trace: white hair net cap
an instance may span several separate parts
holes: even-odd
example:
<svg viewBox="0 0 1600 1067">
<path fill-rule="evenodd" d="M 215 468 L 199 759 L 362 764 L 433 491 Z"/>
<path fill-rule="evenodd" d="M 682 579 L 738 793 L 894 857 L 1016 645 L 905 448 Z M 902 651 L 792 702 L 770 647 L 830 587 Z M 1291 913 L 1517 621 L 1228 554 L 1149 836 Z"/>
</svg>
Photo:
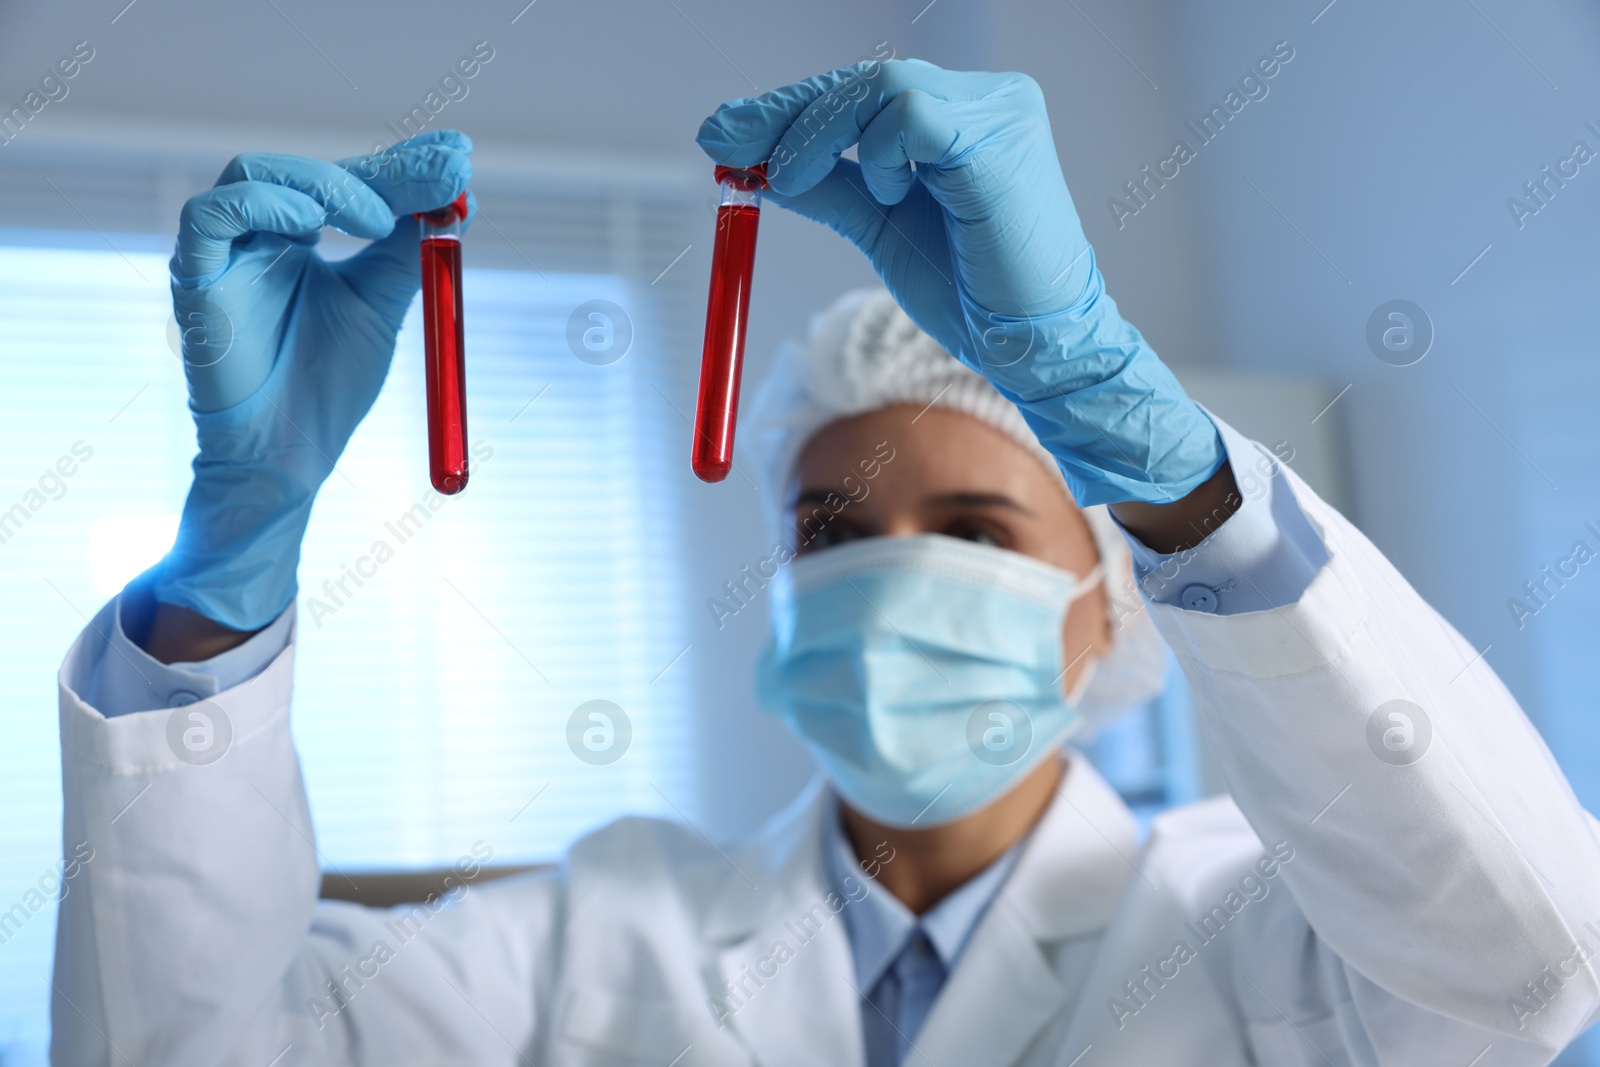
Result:
<svg viewBox="0 0 1600 1067">
<path fill-rule="evenodd" d="M 885 289 L 852 289 L 811 319 L 805 342 L 784 344 L 756 394 L 747 424 L 750 449 L 758 466 L 767 517 L 774 531 L 782 531 L 786 488 L 797 456 L 815 433 L 830 422 L 899 403 L 942 407 L 969 414 L 1008 435 L 1040 460 L 1068 493 L 1066 482 L 1052 456 L 1041 446 L 1018 410 L 977 373 L 965 366 L 919 329 Z M 1165 647 L 1135 588 L 1127 542 L 1105 506 L 1083 508 L 1104 569 L 1111 638 L 1110 648 L 1098 663 L 1078 704 L 1090 732 L 1160 693 L 1166 672 Z"/>
</svg>

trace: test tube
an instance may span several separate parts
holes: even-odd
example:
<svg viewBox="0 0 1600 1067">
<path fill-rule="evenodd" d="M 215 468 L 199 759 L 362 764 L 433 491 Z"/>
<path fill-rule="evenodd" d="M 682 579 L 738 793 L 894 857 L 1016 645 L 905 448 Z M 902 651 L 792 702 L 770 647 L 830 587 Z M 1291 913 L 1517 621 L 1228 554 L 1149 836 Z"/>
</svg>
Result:
<svg viewBox="0 0 1600 1067">
<path fill-rule="evenodd" d="M 460 492 L 468 481 L 461 270 L 461 228 L 469 209 L 465 192 L 446 207 L 417 215 L 421 231 L 421 263 L 430 480 L 436 490 L 449 496 Z"/>
<path fill-rule="evenodd" d="M 761 189 L 768 187 L 764 163 L 748 170 L 717 166 L 714 173 L 722 191 L 717 215 L 691 464 L 695 474 L 705 482 L 720 482 L 731 470 L 751 281 L 760 213 Z"/>
</svg>

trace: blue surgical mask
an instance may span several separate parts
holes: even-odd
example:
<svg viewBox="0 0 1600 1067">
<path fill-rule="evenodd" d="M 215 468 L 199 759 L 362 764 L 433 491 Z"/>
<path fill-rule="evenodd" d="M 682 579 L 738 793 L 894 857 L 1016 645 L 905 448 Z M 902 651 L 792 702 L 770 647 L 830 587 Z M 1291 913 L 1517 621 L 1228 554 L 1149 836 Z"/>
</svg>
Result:
<svg viewBox="0 0 1600 1067">
<path fill-rule="evenodd" d="M 1070 605 L 1100 581 L 1099 567 L 1083 578 L 1015 552 L 938 535 L 868 538 L 799 558 L 773 584 L 773 633 L 756 670 L 758 697 L 809 747 L 846 803 L 887 826 L 924 827 L 953 821 L 995 800 L 1053 754 L 1081 723 L 1062 687 L 1063 624 Z M 1074 697 L 1088 681 L 1092 660 L 1076 684 Z"/>
</svg>

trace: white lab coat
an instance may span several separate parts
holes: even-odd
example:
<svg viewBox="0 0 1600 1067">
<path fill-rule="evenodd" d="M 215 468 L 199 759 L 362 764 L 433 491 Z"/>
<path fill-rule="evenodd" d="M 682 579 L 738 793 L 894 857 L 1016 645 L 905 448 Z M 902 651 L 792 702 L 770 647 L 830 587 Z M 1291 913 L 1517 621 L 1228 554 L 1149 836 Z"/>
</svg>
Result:
<svg viewBox="0 0 1600 1067">
<path fill-rule="evenodd" d="M 1141 851 L 1130 813 L 1082 757 L 1072 753 L 1065 784 L 954 969 L 905 1062 L 930 1067 L 1168 1067 L 1546 1064 L 1596 1013 L 1600 989 L 1589 955 L 1600 946 L 1600 851 L 1595 830 L 1536 733 L 1481 656 L 1423 602 L 1365 538 L 1286 472 L 1331 557 L 1295 606 L 1229 617 L 1151 606 L 1190 681 L 1231 795 L 1164 815 Z M 60 674 L 66 839 L 96 848 L 62 907 L 56 978 L 54 1061 L 60 1065 L 436 1065 L 852 1067 L 862 1062 L 859 1003 L 844 924 L 830 901 L 819 835 L 828 797 L 814 787 L 745 846 L 718 851 L 691 829 L 657 819 L 624 819 L 581 840 L 558 871 L 477 886 L 439 911 L 398 914 L 318 901 L 319 866 L 289 723 L 292 646 L 258 678 L 215 697 L 234 723 L 233 747 L 219 763 L 195 768 L 172 756 L 161 711 L 107 719 L 81 699 L 115 617 L 110 604 L 72 647 Z M 1434 737 L 1420 762 L 1391 766 L 1368 747 L 1368 716 L 1383 703 L 1404 698 L 1426 709 Z"/>
</svg>

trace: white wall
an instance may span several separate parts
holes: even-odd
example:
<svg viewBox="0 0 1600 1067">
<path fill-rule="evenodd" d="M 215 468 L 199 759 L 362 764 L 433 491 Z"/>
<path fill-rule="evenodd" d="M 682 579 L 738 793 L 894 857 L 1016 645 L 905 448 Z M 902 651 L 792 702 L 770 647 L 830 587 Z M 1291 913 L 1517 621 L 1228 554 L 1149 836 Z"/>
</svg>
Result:
<svg viewBox="0 0 1600 1067">
<path fill-rule="evenodd" d="M 1355 511 L 1364 529 L 1415 584 L 1487 657 L 1527 706 L 1591 807 L 1600 801 L 1592 696 L 1599 678 L 1592 658 L 1571 654 L 1571 639 L 1595 640 L 1600 581 L 1580 582 L 1524 630 L 1516 628 L 1505 603 L 1545 564 L 1564 554 L 1597 512 L 1593 306 L 1600 275 L 1592 239 L 1600 220 L 1600 166 L 1589 164 L 1519 229 L 1507 202 L 1580 139 L 1600 150 L 1600 77 L 1592 62 L 1600 32 L 1594 5 L 1561 1 L 1388 4 L 1343 0 L 1310 24 L 1326 0 L 1283 8 L 1232 0 L 1185 11 L 1175 31 L 1189 46 L 1179 91 L 1190 113 L 1223 90 L 1250 57 L 1278 37 L 1293 40 L 1298 54 L 1263 105 L 1251 105 L 1200 162 L 1191 191 L 1206 207 L 1196 215 L 1208 253 L 1204 298 L 1219 309 L 1218 351 L 1235 367 L 1266 371 L 1291 366 L 1352 389 L 1336 408 L 1351 444 Z M 1424 306 L 1437 330 L 1432 352 L 1413 367 L 1392 367 L 1374 358 L 1363 337 L 1368 315 L 1382 302 L 1398 296 Z"/>
</svg>

